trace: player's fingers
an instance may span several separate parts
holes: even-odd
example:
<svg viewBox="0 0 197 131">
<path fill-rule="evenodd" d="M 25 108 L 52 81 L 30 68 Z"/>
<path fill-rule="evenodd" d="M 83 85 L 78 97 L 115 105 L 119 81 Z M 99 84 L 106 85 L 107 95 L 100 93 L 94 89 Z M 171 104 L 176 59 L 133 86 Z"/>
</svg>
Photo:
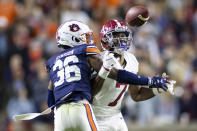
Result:
<svg viewBox="0 0 197 131">
<path fill-rule="evenodd" d="M 165 85 L 161 88 L 165 91 L 169 90 L 168 89 L 167 85 Z"/>
<path fill-rule="evenodd" d="M 176 94 L 174 92 L 174 84 L 177 82 L 172 80 L 171 79 L 170 84 L 166 84 L 168 85 L 168 92 L 172 95 Z"/>
<path fill-rule="evenodd" d="M 165 76 L 166 75 L 165 71 L 163 74 L 162 72 L 162 76 Z"/>
<path fill-rule="evenodd" d="M 169 80 L 166 81 L 168 82 L 166 83 L 171 84 L 171 81 Z"/>
<path fill-rule="evenodd" d="M 167 78 L 170 76 L 166 75 L 164 76 L 161 77 Z"/>
<path fill-rule="evenodd" d="M 166 78 L 170 77 L 164 72 L 162 75 L 162 77 Z"/>
<path fill-rule="evenodd" d="M 176 84 L 176 81 L 174 80 L 170 80 L 170 83 L 175 84 Z"/>
</svg>

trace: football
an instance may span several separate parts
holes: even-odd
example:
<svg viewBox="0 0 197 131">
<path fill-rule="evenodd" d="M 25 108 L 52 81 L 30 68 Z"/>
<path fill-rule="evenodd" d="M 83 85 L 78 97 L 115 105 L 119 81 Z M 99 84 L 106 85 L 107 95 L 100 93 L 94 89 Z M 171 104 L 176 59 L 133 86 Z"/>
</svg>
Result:
<svg viewBox="0 0 197 131">
<path fill-rule="evenodd" d="M 128 25 L 129 24 L 131 26 L 137 27 L 141 26 L 148 21 L 149 17 L 149 13 L 147 8 L 145 6 L 139 5 L 137 6 L 133 6 L 128 10 L 126 14 L 125 19 Z"/>
</svg>

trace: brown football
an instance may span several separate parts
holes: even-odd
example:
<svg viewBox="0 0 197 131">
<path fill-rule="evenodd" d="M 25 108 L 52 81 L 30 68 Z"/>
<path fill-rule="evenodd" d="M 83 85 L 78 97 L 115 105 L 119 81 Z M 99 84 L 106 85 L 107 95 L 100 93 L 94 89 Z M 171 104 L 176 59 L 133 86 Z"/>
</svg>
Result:
<svg viewBox="0 0 197 131">
<path fill-rule="evenodd" d="M 133 26 L 137 27 L 141 26 L 146 22 L 147 22 L 149 18 L 149 14 L 148 10 L 145 6 L 139 5 L 137 6 L 132 6 L 127 12 L 125 18 L 126 22 L 131 26 Z"/>
</svg>

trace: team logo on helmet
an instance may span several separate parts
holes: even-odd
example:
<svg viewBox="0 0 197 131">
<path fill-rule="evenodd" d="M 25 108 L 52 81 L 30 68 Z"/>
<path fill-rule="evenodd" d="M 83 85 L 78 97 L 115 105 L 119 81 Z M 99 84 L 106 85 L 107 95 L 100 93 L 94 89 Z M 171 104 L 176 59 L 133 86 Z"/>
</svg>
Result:
<svg viewBox="0 0 197 131">
<path fill-rule="evenodd" d="M 76 24 L 71 24 L 73 25 L 69 25 L 70 29 L 70 31 L 75 32 L 79 31 L 80 27 Z"/>
</svg>

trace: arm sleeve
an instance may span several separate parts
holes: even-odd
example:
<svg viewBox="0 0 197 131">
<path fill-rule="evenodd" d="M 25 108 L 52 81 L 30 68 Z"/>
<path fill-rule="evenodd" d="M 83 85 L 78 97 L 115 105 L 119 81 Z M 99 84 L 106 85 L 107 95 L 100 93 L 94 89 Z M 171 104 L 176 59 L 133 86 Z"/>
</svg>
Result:
<svg viewBox="0 0 197 131">
<path fill-rule="evenodd" d="M 137 75 L 131 72 L 129 72 L 125 70 L 118 70 L 117 82 L 118 81 L 120 83 L 125 83 L 135 85 L 149 85 L 150 83 L 151 78 L 146 77 Z"/>
<path fill-rule="evenodd" d="M 55 104 L 55 102 L 54 95 L 52 90 L 48 90 L 48 96 L 47 101 L 48 107 L 50 107 Z"/>
</svg>

